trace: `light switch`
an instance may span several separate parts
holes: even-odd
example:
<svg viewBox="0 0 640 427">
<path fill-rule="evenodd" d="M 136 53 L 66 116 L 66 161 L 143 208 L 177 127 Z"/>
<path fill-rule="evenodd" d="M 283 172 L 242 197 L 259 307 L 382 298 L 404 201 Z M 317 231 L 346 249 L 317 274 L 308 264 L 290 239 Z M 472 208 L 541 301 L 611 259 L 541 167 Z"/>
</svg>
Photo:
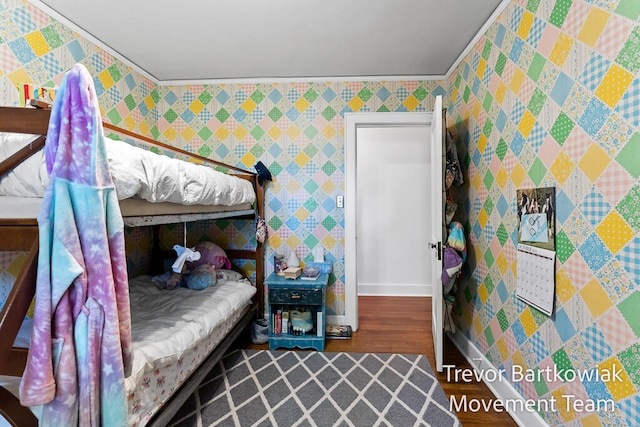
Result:
<svg viewBox="0 0 640 427">
<path fill-rule="evenodd" d="M 344 206 L 344 196 L 337 196 L 336 199 L 336 206 L 339 208 L 343 208 Z"/>
</svg>

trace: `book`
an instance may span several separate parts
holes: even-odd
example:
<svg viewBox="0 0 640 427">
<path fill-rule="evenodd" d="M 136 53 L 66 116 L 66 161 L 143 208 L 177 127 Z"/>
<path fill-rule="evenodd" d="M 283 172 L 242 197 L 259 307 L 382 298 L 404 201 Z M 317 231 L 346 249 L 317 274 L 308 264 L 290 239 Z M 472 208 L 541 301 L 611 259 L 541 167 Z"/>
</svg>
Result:
<svg viewBox="0 0 640 427">
<path fill-rule="evenodd" d="M 289 333 L 289 313 L 288 309 L 283 309 L 282 314 L 282 323 L 281 330 L 282 328 L 282 333 Z"/>
<path fill-rule="evenodd" d="M 327 325 L 325 331 L 325 337 L 328 339 L 351 339 L 352 333 L 352 329 L 350 325 Z"/>
<path fill-rule="evenodd" d="M 316 280 L 320 275 L 321 274 L 320 269 L 314 268 L 304 268 L 301 277 L 302 280 Z"/>
<path fill-rule="evenodd" d="M 295 279 L 299 277 L 302 273 L 302 268 L 298 267 L 289 267 L 283 271 L 285 279 Z"/>
<path fill-rule="evenodd" d="M 279 309 L 278 309 L 276 314 L 275 323 L 275 329 L 276 335 L 281 335 L 282 331 L 282 311 Z"/>
</svg>

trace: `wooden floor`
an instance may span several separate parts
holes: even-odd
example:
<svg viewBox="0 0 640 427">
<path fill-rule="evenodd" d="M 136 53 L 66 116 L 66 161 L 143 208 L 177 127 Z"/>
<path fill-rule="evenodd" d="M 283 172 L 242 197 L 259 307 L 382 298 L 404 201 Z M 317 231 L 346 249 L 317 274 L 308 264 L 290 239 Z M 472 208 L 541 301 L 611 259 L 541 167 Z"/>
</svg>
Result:
<svg viewBox="0 0 640 427">
<path fill-rule="evenodd" d="M 448 382 L 445 374 L 436 373 L 433 343 L 431 333 L 431 298 L 425 297 L 362 297 L 358 298 L 359 328 L 354 334 L 351 340 L 327 340 L 325 347 L 326 352 L 376 352 L 422 354 L 426 355 L 447 396 L 455 395 L 458 399 L 465 394 L 468 399 L 475 398 L 487 401 L 495 397 L 483 382 L 460 383 Z M 483 426 L 517 426 L 510 416 L 503 412 L 460 412 L 457 416 L 464 427 Z M 468 363 L 449 339 L 445 337 L 445 354 L 444 363 L 455 365 L 459 368 L 471 368 Z M 239 344 L 246 348 L 267 349 L 269 344 L 257 345 L 247 341 Z"/>
</svg>

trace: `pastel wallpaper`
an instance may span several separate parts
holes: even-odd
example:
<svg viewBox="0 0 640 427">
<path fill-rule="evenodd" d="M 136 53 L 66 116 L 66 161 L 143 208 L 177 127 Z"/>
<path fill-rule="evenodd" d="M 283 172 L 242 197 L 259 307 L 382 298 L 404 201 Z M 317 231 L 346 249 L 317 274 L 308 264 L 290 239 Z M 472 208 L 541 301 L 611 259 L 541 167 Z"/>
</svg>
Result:
<svg viewBox="0 0 640 427">
<path fill-rule="evenodd" d="M 335 196 L 344 192 L 343 113 L 350 111 L 430 111 L 434 96 L 442 94 L 465 168 L 466 186 L 461 190 L 470 255 L 459 287 L 456 308 L 460 330 L 498 369 L 518 365 L 537 372 L 552 367 L 593 373 L 621 367 L 621 380 L 610 382 L 569 380 L 511 381 L 515 388 L 526 398 L 541 399 L 571 394 L 583 399 L 614 399 L 615 411 L 587 412 L 561 410 L 539 413 L 549 425 L 636 426 L 640 417 L 640 221 L 637 213 L 640 209 L 640 2 L 636 0 L 517 0 L 509 4 L 446 82 L 417 81 L 387 82 L 246 84 L 160 87 L 23 0 L 0 0 L 0 104 L 18 105 L 17 83 L 56 86 L 73 63 L 82 62 L 93 73 L 105 120 L 135 132 L 146 134 L 199 154 L 250 168 L 259 158 L 276 176 L 266 192 L 266 216 L 269 228 L 267 257 L 294 249 L 303 260 L 315 246 L 322 245 L 334 263 L 329 310 L 336 314 L 344 313 L 344 211 L 335 207 Z M 549 318 L 516 299 L 516 189 L 555 186 L 557 209 L 556 313 Z M 231 221 L 216 225 L 198 224 L 188 230 L 190 240 L 207 235 L 238 247 L 251 245 L 252 231 L 248 224 Z M 129 230 L 128 251 L 142 260 L 150 237 L 140 230 Z M 168 234 L 181 241 L 183 227 L 171 227 Z M 2 267 L 9 272 L 10 259 Z"/>
<path fill-rule="evenodd" d="M 431 111 L 435 95 L 447 95 L 444 87 L 432 81 L 346 82 L 250 84 L 183 86 L 158 86 L 117 59 L 85 40 L 25 1 L 0 0 L 0 97 L 3 105 L 18 105 L 19 99 L 16 87 L 18 83 L 53 86 L 60 82 L 65 72 L 76 62 L 84 63 L 93 75 L 104 119 L 114 124 L 199 154 L 251 169 L 258 159 L 266 164 L 276 179 L 267 187 L 265 216 L 268 224 L 267 271 L 272 271 L 272 254 L 294 250 L 301 259 L 309 258 L 311 249 L 319 245 L 326 249 L 326 258 L 334 262 L 328 295 L 328 314 L 344 314 L 344 209 L 335 207 L 335 195 L 344 194 L 344 146 L 343 118 L 346 111 Z M 246 221 L 230 221 L 216 224 L 194 225 L 189 233 L 190 241 L 206 235 L 215 240 L 237 247 L 251 246 L 254 236 Z M 128 252 L 132 261 L 145 260 L 149 236 L 129 229 Z M 169 235 L 182 242 L 182 227 L 174 227 Z M 139 272 L 137 264 L 131 272 Z"/>
<path fill-rule="evenodd" d="M 539 412 L 549 425 L 584 426 L 637 426 L 640 422 L 640 108 L 640 2 L 636 0 L 605 1 L 597 0 L 520 0 L 511 2 L 448 80 L 448 109 L 466 166 L 468 185 L 466 205 L 470 260 L 467 280 L 460 286 L 456 307 L 462 332 L 496 367 L 511 373 L 513 364 L 539 373 L 554 366 L 565 371 L 560 380 L 543 375 L 534 381 L 510 381 L 525 398 L 547 401 L 552 397 L 563 403 L 562 395 L 572 395 L 583 402 L 613 399 L 616 411 L 586 412 L 558 404 L 558 411 Z M 555 315 L 549 317 L 516 299 L 516 189 L 555 186 L 557 206 L 557 247 Z M 570 372 L 602 373 L 613 369 L 622 370 L 614 381 L 573 381 Z"/>
</svg>

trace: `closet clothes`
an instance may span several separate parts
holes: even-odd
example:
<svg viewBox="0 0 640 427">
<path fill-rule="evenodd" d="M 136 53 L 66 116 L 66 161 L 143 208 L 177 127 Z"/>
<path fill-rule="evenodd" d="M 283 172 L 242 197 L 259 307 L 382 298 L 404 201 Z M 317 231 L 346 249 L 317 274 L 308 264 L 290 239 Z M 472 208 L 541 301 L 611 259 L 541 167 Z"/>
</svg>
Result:
<svg viewBox="0 0 640 427">
<path fill-rule="evenodd" d="M 26 368 L 20 385 L 20 401 L 25 406 L 43 406 L 35 409 L 41 426 L 114 426 L 127 425 L 127 409 L 124 379 L 131 362 L 131 329 L 124 240 L 124 227 L 116 194 L 109 171 L 99 107 L 92 78 L 84 66 L 77 64 L 65 75 L 53 106 L 45 150 L 46 164 L 50 179 L 38 218 L 40 246 L 33 327 Z"/>
</svg>

